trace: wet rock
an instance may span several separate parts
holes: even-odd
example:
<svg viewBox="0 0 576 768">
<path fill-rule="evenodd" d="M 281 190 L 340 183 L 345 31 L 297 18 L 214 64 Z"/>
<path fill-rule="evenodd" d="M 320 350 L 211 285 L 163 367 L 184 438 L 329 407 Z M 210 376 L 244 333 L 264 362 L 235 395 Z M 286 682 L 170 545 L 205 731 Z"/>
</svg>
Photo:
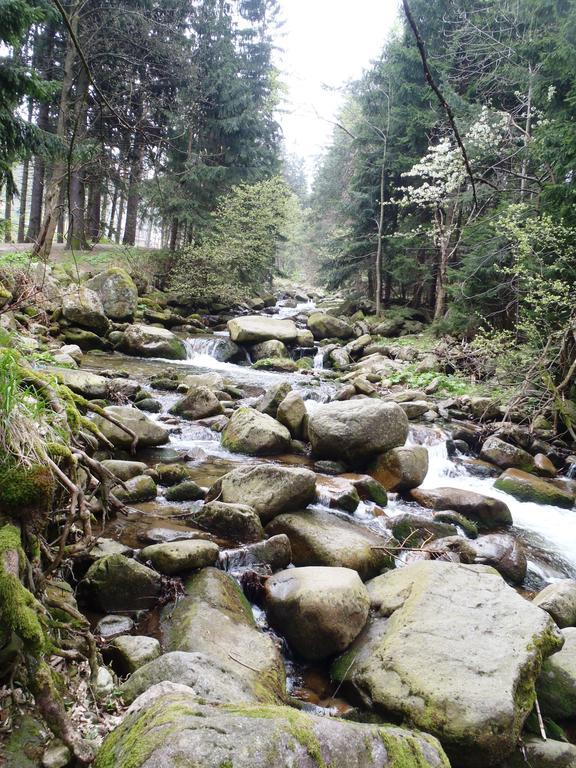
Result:
<svg viewBox="0 0 576 768">
<path fill-rule="evenodd" d="M 470 398 L 467 404 L 468 409 L 474 418 L 480 421 L 492 421 L 500 417 L 500 411 L 498 405 L 489 398 L 487 397 L 475 396 Z"/>
<path fill-rule="evenodd" d="M 417 502 L 422 506 L 430 508 L 436 511 L 453 510 L 470 519 L 477 524 L 479 529 L 488 530 L 501 526 L 512 524 L 512 517 L 509 509 L 504 502 L 475 492 L 446 487 L 430 489 L 414 488 L 409 494 L 410 499 Z"/>
<path fill-rule="evenodd" d="M 574 504 L 574 494 L 536 476 L 517 469 L 508 469 L 494 483 L 495 487 L 521 501 L 526 501 L 540 504 L 571 508 Z"/>
<path fill-rule="evenodd" d="M 198 387 L 200 386 L 207 387 L 212 390 L 222 390 L 225 385 L 222 375 L 216 372 L 207 372 L 202 374 L 188 374 L 182 378 L 182 383 L 189 387 Z"/>
<path fill-rule="evenodd" d="M 160 401 L 153 398 L 144 398 L 137 401 L 134 405 L 140 410 L 150 413 L 160 413 L 162 410 L 162 404 Z"/>
<path fill-rule="evenodd" d="M 269 370 L 287 373 L 292 373 L 298 371 L 298 365 L 292 359 L 286 358 L 266 358 L 257 361 L 253 364 L 253 368 L 257 370 Z"/>
<path fill-rule="evenodd" d="M 96 546 L 91 548 L 87 555 L 88 559 L 94 560 L 114 554 L 118 554 L 130 557 L 133 553 L 133 549 L 113 539 L 103 537 L 97 538 Z"/>
<path fill-rule="evenodd" d="M 356 571 L 347 568 L 303 567 L 282 571 L 267 579 L 265 586 L 265 599 L 266 613 L 270 624 L 286 638 L 290 646 L 302 657 L 309 660 L 320 660 L 341 652 L 350 645 L 362 629 L 367 620 L 370 602 L 367 591 Z"/>
<path fill-rule="evenodd" d="M 329 355 L 329 359 L 332 366 L 336 371 L 342 370 L 346 370 L 350 364 L 350 358 L 347 351 L 344 348 L 337 348 L 331 351 Z"/>
<path fill-rule="evenodd" d="M 188 580 L 185 585 L 186 596 L 179 598 L 175 606 L 168 606 L 163 613 L 164 644 L 167 651 L 183 651 L 193 653 L 201 653 L 235 677 L 241 675 L 257 700 L 273 702 L 282 700 L 285 692 L 285 672 L 279 652 L 270 636 L 261 632 L 257 628 L 249 605 L 236 581 L 230 576 L 215 568 L 205 568 Z"/>
<path fill-rule="evenodd" d="M 210 539 L 210 534 L 203 531 L 196 531 L 155 527 L 139 533 L 139 539 L 146 543 L 162 543 L 180 541 L 194 539 Z"/>
<path fill-rule="evenodd" d="M 206 500 L 210 502 L 217 499 L 227 503 L 244 503 L 253 508 L 264 523 L 281 513 L 304 507 L 316 499 L 316 478 L 313 472 L 304 468 L 291 468 L 268 464 L 254 466 L 241 467 L 223 476 L 210 488 Z"/>
<path fill-rule="evenodd" d="M 415 420 L 427 413 L 430 407 L 427 401 L 421 400 L 423 401 L 406 401 L 399 403 L 400 407 L 404 410 L 409 420 Z"/>
<path fill-rule="evenodd" d="M 285 381 L 269 388 L 260 401 L 258 402 L 256 407 L 258 411 L 276 419 L 279 405 L 283 400 L 291 391 L 291 385 Z"/>
<path fill-rule="evenodd" d="M 102 303 L 97 293 L 83 286 L 75 285 L 70 288 L 68 292 L 62 297 L 62 312 L 64 317 L 71 323 L 86 329 L 96 334 L 106 334 L 109 328 L 109 321 L 105 315 Z"/>
<path fill-rule="evenodd" d="M 119 345 L 120 350 L 129 355 L 148 358 L 162 358 L 174 360 L 183 360 L 188 357 L 184 343 L 170 331 L 164 328 L 139 324 L 127 326 Z"/>
<path fill-rule="evenodd" d="M 104 312 L 108 318 L 118 322 L 132 320 L 137 307 L 138 299 L 138 291 L 132 279 L 126 271 L 117 267 L 112 267 L 91 278 L 86 284 L 87 288 L 96 292 L 101 300 Z"/>
<path fill-rule="evenodd" d="M 374 455 L 385 452 L 404 443 L 408 433 L 408 420 L 401 408 L 396 403 L 385 403 L 378 400 L 363 399 L 340 402 L 334 402 L 319 406 L 308 418 L 308 433 L 314 455 L 320 458 L 342 460 L 353 463 L 368 459 Z"/>
<path fill-rule="evenodd" d="M 283 534 L 278 534 L 263 541 L 247 545 L 241 548 L 224 550 L 220 552 L 220 560 L 225 566 L 226 570 L 242 569 L 252 566 L 264 565 L 269 566 L 272 572 L 285 568 L 291 563 L 292 557 L 290 542 L 287 536 Z"/>
<path fill-rule="evenodd" d="M 405 491 L 418 487 L 425 479 L 429 465 L 427 448 L 423 446 L 412 446 L 410 447 L 398 447 L 377 456 L 369 466 L 368 471 L 386 490 L 395 491 Z"/>
<path fill-rule="evenodd" d="M 548 585 L 534 597 L 533 603 L 551 615 L 557 625 L 561 628 L 571 627 L 576 626 L 576 581 L 571 579 L 564 579 Z"/>
<path fill-rule="evenodd" d="M 129 616 L 115 615 L 109 615 L 102 618 L 97 624 L 95 628 L 95 633 L 101 637 L 108 639 L 130 632 L 131 632 L 134 627 L 134 622 Z"/>
<path fill-rule="evenodd" d="M 85 329 L 77 328 L 66 328 L 63 333 L 64 338 L 68 343 L 79 346 L 83 351 L 108 349 L 111 346 L 107 339 L 101 335 L 92 332 Z"/>
<path fill-rule="evenodd" d="M 183 464 L 157 464 L 154 469 L 157 474 L 159 483 L 164 486 L 173 486 L 191 479 L 193 473 L 190 468 Z"/>
<path fill-rule="evenodd" d="M 388 498 L 386 490 L 383 485 L 373 478 L 368 475 L 361 475 L 345 474 L 344 477 L 350 480 L 352 484 L 358 493 L 361 500 L 373 502 L 382 507 L 386 506 L 388 502 Z"/>
<path fill-rule="evenodd" d="M 538 475 L 550 478 L 556 477 L 557 471 L 551 460 L 546 455 L 539 453 L 534 456 L 534 470 Z"/>
<path fill-rule="evenodd" d="M 555 720 L 563 720 L 576 716 L 576 627 L 563 628 L 561 632 L 564 639 L 564 644 L 562 648 L 544 661 L 541 672 L 536 684 L 538 699 L 542 714 Z"/>
<path fill-rule="evenodd" d="M 99 375 L 91 373 L 87 371 L 66 369 L 49 369 L 59 381 L 67 386 L 74 392 L 81 395 L 87 399 L 101 399 L 106 398 L 108 391 L 108 383 L 107 379 Z"/>
<path fill-rule="evenodd" d="M 390 519 L 390 527 L 393 535 L 398 541 L 406 543 L 406 546 L 417 546 L 418 543 L 429 539 L 439 539 L 445 537 L 457 535 L 457 530 L 453 525 L 439 521 L 433 518 L 409 513 L 404 513 L 396 515 Z"/>
<path fill-rule="evenodd" d="M 109 459 L 101 462 L 104 467 L 120 480 L 126 481 L 143 474 L 148 468 L 146 464 L 142 462 Z"/>
<path fill-rule="evenodd" d="M 475 523 L 460 513 L 450 510 L 434 512 L 434 518 L 438 521 L 451 524 L 461 528 L 467 537 L 474 539 L 478 537 L 478 528 Z"/>
<path fill-rule="evenodd" d="M 540 737 L 524 736 L 522 742 L 522 746 L 512 755 L 503 762 L 501 768 L 574 768 L 576 764 L 576 746 L 565 742 L 548 739 L 544 742 Z"/>
<path fill-rule="evenodd" d="M 344 464 L 336 461 L 328 460 L 321 460 L 314 462 L 313 467 L 315 472 L 330 475 L 339 475 L 345 473 L 347 468 Z"/>
<path fill-rule="evenodd" d="M 146 547 L 140 551 L 140 559 L 146 562 L 151 562 L 154 568 L 162 573 L 170 576 L 213 565 L 218 560 L 219 548 L 214 542 L 195 539 L 155 544 Z"/>
<path fill-rule="evenodd" d="M 296 326 L 292 320 L 286 319 L 274 319 L 258 315 L 238 317 L 228 321 L 228 328 L 231 340 L 237 343 L 259 343 L 273 339 L 288 343 L 295 342 L 298 334 Z"/>
<path fill-rule="evenodd" d="M 136 434 L 138 441 L 138 448 L 163 445 L 169 442 L 169 434 L 164 428 L 150 419 L 142 412 L 130 406 L 108 406 L 104 411 Z M 131 448 L 133 440 L 132 436 L 122 429 L 101 416 L 97 415 L 93 418 L 97 427 L 112 444 L 119 448 Z"/>
<path fill-rule="evenodd" d="M 105 612 L 135 611 L 153 607 L 157 602 L 161 593 L 161 577 L 158 573 L 135 561 L 119 554 L 114 554 L 100 558 L 90 566 L 84 578 L 80 583 L 81 592 L 93 606 Z"/>
<path fill-rule="evenodd" d="M 489 461 L 503 469 L 516 468 L 530 472 L 535 469 L 534 459 L 528 452 L 519 447 L 510 444 L 495 436 L 491 436 L 483 443 L 480 456 L 485 460 Z"/>
<path fill-rule="evenodd" d="M 185 480 L 168 488 L 165 493 L 165 498 L 169 501 L 174 501 L 178 502 L 187 501 L 195 501 L 204 498 L 205 494 L 204 490 L 195 482 L 192 480 Z"/>
<path fill-rule="evenodd" d="M 184 398 L 180 400 L 169 409 L 169 413 L 180 416 L 186 419 L 195 420 L 221 414 L 223 410 L 221 403 L 212 390 L 204 386 L 196 386 L 190 388 Z"/>
<path fill-rule="evenodd" d="M 131 673 L 157 658 L 161 655 L 161 649 L 159 641 L 154 638 L 146 636 L 137 636 L 125 635 L 112 640 L 111 647 L 114 651 L 114 657 L 117 665 L 123 674 Z"/>
<path fill-rule="evenodd" d="M 288 350 L 284 343 L 276 339 L 273 339 L 259 343 L 253 346 L 250 351 L 250 356 L 253 362 L 264 359 L 271 358 L 288 358 L 289 356 Z"/>
<path fill-rule="evenodd" d="M 388 568 L 394 567 L 394 560 L 387 548 L 397 544 L 394 540 L 384 535 L 380 536 L 368 528 L 335 514 L 322 510 L 307 510 L 301 512 L 281 515 L 268 524 L 266 531 L 267 535 L 286 534 L 289 538 L 292 550 L 293 562 L 296 566 L 320 566 L 350 568 L 357 571 L 363 580 L 370 578 Z"/>
<path fill-rule="evenodd" d="M 106 768 L 111 765 L 129 765 L 135 768 L 175 765 L 180 762 L 184 765 L 200 765 L 204 768 L 305 768 L 329 765 L 334 768 L 448 768 L 449 764 L 438 742 L 431 737 L 394 726 L 371 725 L 312 715 L 290 707 L 245 705 L 206 706 L 199 703 L 205 698 L 180 686 L 154 694 L 153 688 L 140 700 L 135 701 L 126 719 L 105 741 L 93 767 Z M 136 741 L 133 734 L 144 732 L 145 737 Z"/>
<path fill-rule="evenodd" d="M 243 453 L 251 455 L 273 455 L 286 452 L 290 444 L 290 434 L 287 429 L 273 418 L 250 407 L 241 407 L 233 413 L 227 425 L 222 433 L 222 446 L 228 450 L 238 453 Z"/>
<path fill-rule="evenodd" d="M 375 615 L 349 651 L 332 666 L 334 680 L 344 679 L 366 706 L 391 713 L 436 736 L 456 765 L 468 768 L 483 768 L 497 765 L 515 750 L 524 721 L 533 707 L 536 680 L 543 659 L 560 648 L 562 640 L 551 618 L 518 595 L 494 570 L 485 566 L 463 565 L 436 561 L 416 563 L 376 578 L 367 585 Z"/>
<path fill-rule="evenodd" d="M 345 321 L 333 316 L 319 312 L 314 312 L 309 317 L 307 321 L 308 328 L 312 333 L 315 339 L 319 340 L 326 339 L 347 339 L 353 336 L 353 329 L 351 325 Z"/>
<path fill-rule="evenodd" d="M 506 580 L 519 585 L 525 580 L 527 569 L 527 561 L 525 552 L 520 542 L 512 536 L 505 534 L 491 534 L 480 537 L 469 545 L 475 550 L 475 563 L 493 566 Z"/>
<path fill-rule="evenodd" d="M 232 504 L 219 501 L 213 501 L 206 504 L 192 516 L 193 522 L 203 528 L 224 538 L 242 542 L 258 541 L 265 537 L 260 518 L 252 507 L 244 504 Z"/>
<path fill-rule="evenodd" d="M 299 439 L 303 437 L 305 421 L 307 418 L 306 406 L 302 397 L 298 392 L 288 392 L 278 405 L 276 415 L 277 420 L 287 428 L 288 428 L 293 438 Z"/>
<path fill-rule="evenodd" d="M 332 493 L 329 504 L 330 508 L 339 509 L 349 513 L 354 513 L 360 503 L 360 497 L 357 490 L 351 485 L 349 488 L 339 489 Z"/>
<path fill-rule="evenodd" d="M 114 494 L 118 500 L 124 503 L 137 503 L 155 499 L 157 494 L 157 486 L 153 479 L 147 475 L 140 475 L 125 481 L 124 486 L 118 485 L 112 489 Z"/>
</svg>

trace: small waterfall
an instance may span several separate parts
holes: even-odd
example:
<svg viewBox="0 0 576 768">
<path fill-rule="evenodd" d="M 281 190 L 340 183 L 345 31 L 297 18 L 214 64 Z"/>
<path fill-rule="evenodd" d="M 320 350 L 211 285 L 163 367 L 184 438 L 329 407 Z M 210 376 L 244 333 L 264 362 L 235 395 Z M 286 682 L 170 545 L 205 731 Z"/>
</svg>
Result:
<svg viewBox="0 0 576 768">
<path fill-rule="evenodd" d="M 214 353 L 221 342 L 221 339 L 210 337 L 190 337 L 192 338 L 185 339 L 184 342 L 187 352 L 188 359 L 192 360 L 200 356 L 206 356 L 213 357 Z"/>
<path fill-rule="evenodd" d="M 313 365 L 314 370 L 324 370 L 324 355 L 323 351 L 320 347 L 314 356 Z"/>
<path fill-rule="evenodd" d="M 569 467 L 567 473 L 567 478 L 570 479 L 576 479 L 576 463 L 572 463 Z"/>
<path fill-rule="evenodd" d="M 427 445 L 429 461 L 429 468 L 424 484 L 428 484 L 447 477 L 455 477 L 464 474 L 464 470 L 453 462 L 448 455 L 447 442 L 443 440 L 439 442 Z"/>
</svg>

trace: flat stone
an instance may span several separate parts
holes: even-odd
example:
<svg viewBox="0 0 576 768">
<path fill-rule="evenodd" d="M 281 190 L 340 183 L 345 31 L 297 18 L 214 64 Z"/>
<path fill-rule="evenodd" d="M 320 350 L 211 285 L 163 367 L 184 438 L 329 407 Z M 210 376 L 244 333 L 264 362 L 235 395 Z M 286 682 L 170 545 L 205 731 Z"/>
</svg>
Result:
<svg viewBox="0 0 576 768">
<path fill-rule="evenodd" d="M 423 506 L 438 511 L 452 510 L 458 512 L 476 523 L 479 528 L 487 530 L 498 527 L 512 524 L 512 515 L 507 505 L 502 501 L 475 492 L 448 487 L 441 487 L 432 489 L 417 488 L 410 491 L 409 498 Z"/>
<path fill-rule="evenodd" d="M 146 547 L 140 551 L 140 558 L 145 562 L 150 561 L 157 570 L 167 575 L 175 575 L 212 565 L 218 560 L 219 547 L 213 542 L 196 539 L 155 544 Z"/>
<path fill-rule="evenodd" d="M 111 645 L 115 652 L 116 657 L 123 674 L 131 673 L 153 660 L 161 655 L 161 649 L 159 641 L 155 638 L 146 636 L 130 635 L 126 635 L 114 638 Z"/>
<path fill-rule="evenodd" d="M 231 340 L 236 343 L 257 343 L 274 339 L 288 343 L 296 341 L 298 331 L 294 321 L 287 319 L 274 319 L 256 315 L 239 317 L 229 320 L 227 324 Z"/>
</svg>

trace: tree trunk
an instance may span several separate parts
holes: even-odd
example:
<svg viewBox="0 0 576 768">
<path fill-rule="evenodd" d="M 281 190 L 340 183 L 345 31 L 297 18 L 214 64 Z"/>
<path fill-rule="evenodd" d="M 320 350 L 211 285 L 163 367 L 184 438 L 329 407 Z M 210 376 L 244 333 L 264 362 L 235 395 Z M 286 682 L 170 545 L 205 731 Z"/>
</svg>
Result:
<svg viewBox="0 0 576 768">
<path fill-rule="evenodd" d="M 51 177 L 46 194 L 44 219 L 33 250 L 33 255 L 46 261 L 49 257 L 60 214 L 61 214 L 58 204 L 61 187 L 67 172 L 67 163 L 66 158 L 60 158 L 54 164 Z M 66 54 L 64 62 L 62 84 L 56 135 L 66 143 L 71 107 L 71 91 L 74 80 L 74 67 L 77 56 L 77 52 L 71 37 L 68 37 Z M 79 24 L 79 13 L 80 3 L 76 2 L 72 8 L 70 14 L 70 23 L 75 35 L 77 35 Z"/>
<path fill-rule="evenodd" d="M 96 178 L 91 181 L 90 186 L 90 192 L 88 210 L 88 220 L 87 233 L 88 237 L 92 242 L 96 242 L 100 239 L 102 198 L 101 178 Z"/>
<path fill-rule="evenodd" d="M 114 183 L 114 190 L 111 203 L 110 215 L 109 219 L 108 228 L 108 238 L 111 239 L 114 233 L 114 224 L 119 193 L 119 185 L 116 183 Z"/>
<path fill-rule="evenodd" d="M 144 149 L 143 137 L 141 131 L 137 131 L 134 138 L 127 197 L 126 218 L 123 241 L 124 245 L 135 245 L 137 225 L 138 209 L 140 201 L 140 187 L 143 169 Z"/>
<path fill-rule="evenodd" d="M 171 253 L 175 252 L 177 248 L 179 227 L 179 223 L 178 218 L 174 217 L 171 222 L 169 241 L 169 249 Z"/>
<path fill-rule="evenodd" d="M 124 214 L 125 197 L 123 188 L 120 192 L 120 197 L 118 209 L 118 215 L 115 234 L 114 238 L 116 243 L 119 244 L 121 239 L 122 226 Z"/>
<path fill-rule="evenodd" d="M 66 192 L 66 186 L 63 182 L 60 187 L 58 199 L 58 207 L 59 215 L 58 213 L 57 234 L 57 241 L 60 245 L 64 243 L 64 215 Z"/>
<path fill-rule="evenodd" d="M 25 158 L 23 165 L 23 169 L 22 180 L 20 188 L 20 204 L 18 222 L 18 228 L 17 241 L 21 243 L 25 242 L 25 225 L 27 205 L 29 170 L 29 159 Z"/>
<path fill-rule="evenodd" d="M 12 206 L 13 196 L 11 191 L 6 185 L 5 213 L 5 224 L 4 239 L 6 243 L 12 243 Z"/>
<path fill-rule="evenodd" d="M 86 237 L 85 216 L 85 187 L 83 173 L 80 171 L 74 171 L 71 175 L 68 191 L 68 208 L 69 212 L 66 250 L 87 250 L 88 246 Z"/>
</svg>

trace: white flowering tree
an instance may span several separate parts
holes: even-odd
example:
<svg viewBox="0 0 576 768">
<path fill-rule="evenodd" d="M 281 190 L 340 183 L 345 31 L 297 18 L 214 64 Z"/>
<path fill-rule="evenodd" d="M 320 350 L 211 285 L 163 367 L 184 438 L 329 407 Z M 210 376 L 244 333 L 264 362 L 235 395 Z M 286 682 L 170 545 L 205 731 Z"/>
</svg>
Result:
<svg viewBox="0 0 576 768">
<path fill-rule="evenodd" d="M 402 175 L 412 181 L 409 185 L 399 188 L 402 196 L 397 201 L 401 207 L 425 210 L 432 214 L 432 226 L 423 231 L 431 240 L 438 253 L 437 261 L 434 320 L 441 318 L 446 312 L 448 272 L 449 266 L 460 244 L 464 228 L 485 209 L 495 185 L 489 179 L 490 172 L 497 168 L 498 160 L 505 145 L 515 142 L 513 121 L 507 113 L 493 111 L 484 106 L 479 116 L 462 138 L 474 176 L 486 185 L 487 193 L 478 203 L 472 204 L 469 175 L 460 149 L 451 138 L 447 137 L 430 147 L 426 155 L 408 171 Z"/>
</svg>

